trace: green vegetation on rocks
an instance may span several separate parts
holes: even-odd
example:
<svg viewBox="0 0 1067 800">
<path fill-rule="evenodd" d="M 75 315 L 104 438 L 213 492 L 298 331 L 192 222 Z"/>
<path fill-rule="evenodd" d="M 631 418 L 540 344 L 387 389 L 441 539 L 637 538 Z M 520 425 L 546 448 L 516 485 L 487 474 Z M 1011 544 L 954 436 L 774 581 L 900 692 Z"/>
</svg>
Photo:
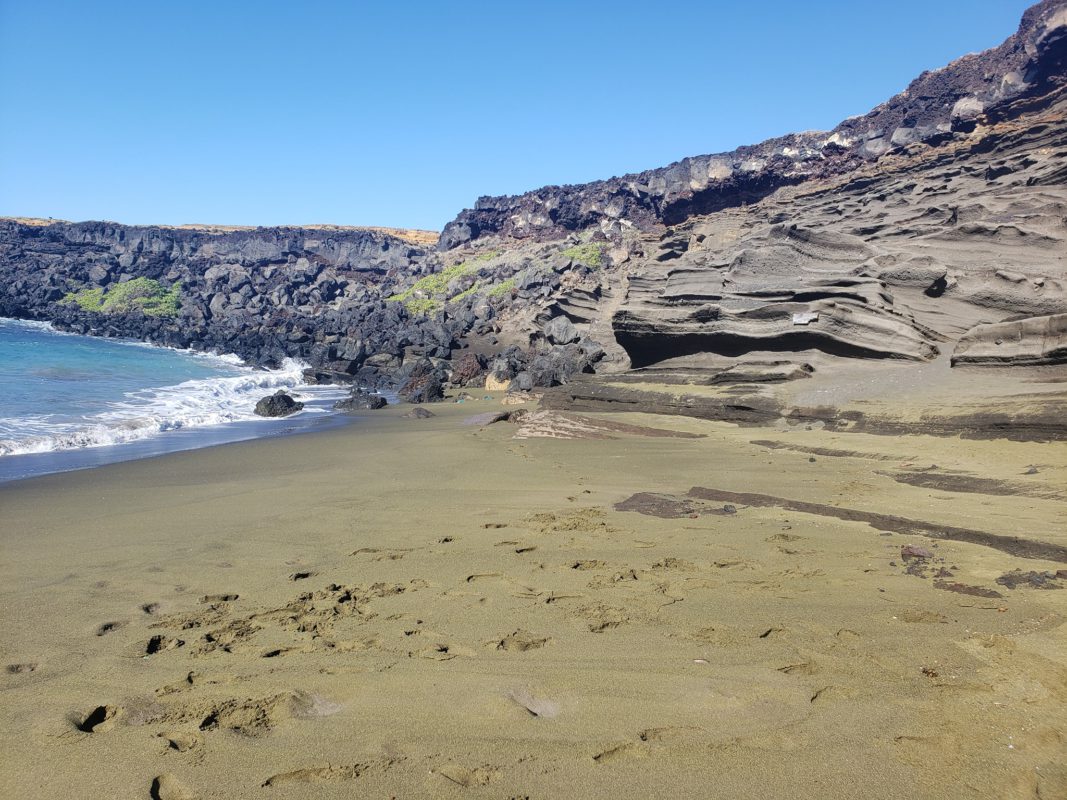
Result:
<svg viewBox="0 0 1067 800">
<path fill-rule="evenodd" d="M 603 251 L 600 245 L 593 243 L 585 243 L 573 246 L 562 251 L 561 255 L 595 269 L 600 267 L 602 264 Z"/>
<path fill-rule="evenodd" d="M 116 313 L 134 310 L 139 310 L 147 316 L 156 317 L 173 317 L 178 315 L 180 304 L 181 285 L 177 282 L 166 288 L 158 281 L 143 277 L 139 277 L 126 282 L 117 284 L 107 289 L 96 287 L 67 293 L 61 302 L 65 304 L 74 304 L 86 311 L 101 313 Z"/>
<path fill-rule="evenodd" d="M 429 315 L 441 308 L 442 302 L 430 298 L 408 297 L 401 300 L 411 315 Z M 392 299 L 402 299 L 399 297 L 393 297 Z"/>
<path fill-rule="evenodd" d="M 416 281 L 407 290 L 388 297 L 389 300 L 403 303 L 406 309 L 413 314 L 429 314 L 439 309 L 444 302 L 468 296 L 478 289 L 476 285 L 453 296 L 448 295 L 448 288 L 454 280 L 477 273 L 481 267 L 481 263 L 497 257 L 500 253 L 491 251 L 473 257 L 465 261 L 446 267 L 440 271 L 423 277 Z"/>
<path fill-rule="evenodd" d="M 517 279 L 512 277 L 494 286 L 488 290 L 487 295 L 492 298 L 502 297 L 511 295 L 517 285 Z"/>
</svg>

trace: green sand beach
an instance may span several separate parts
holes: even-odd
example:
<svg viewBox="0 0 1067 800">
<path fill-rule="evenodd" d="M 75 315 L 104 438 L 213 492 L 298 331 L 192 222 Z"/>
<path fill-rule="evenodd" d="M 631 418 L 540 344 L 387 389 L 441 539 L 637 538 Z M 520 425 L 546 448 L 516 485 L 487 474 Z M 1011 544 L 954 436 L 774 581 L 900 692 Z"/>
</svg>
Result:
<svg viewBox="0 0 1067 800">
<path fill-rule="evenodd" d="M 836 433 L 783 426 L 774 430 L 637 414 L 582 418 L 580 426 L 545 415 L 538 425 L 470 424 L 472 415 L 501 409 L 496 400 L 433 405 L 434 419 L 405 418 L 403 405 L 367 416 L 339 431 L 236 444 L 2 485 L 3 723 L 0 729 L 0 795 L 19 798 L 92 797 L 561 797 L 623 797 L 672 796 L 1055 797 L 1065 792 L 1067 593 L 997 578 L 1065 569 L 1056 556 L 1067 546 L 1067 453 L 1062 445 Z M 893 480 L 893 472 L 936 463 L 940 472 L 1018 483 L 1029 464 L 1040 464 L 1023 495 L 948 491 Z M 867 522 L 782 507 L 783 499 L 917 520 L 930 535 L 880 530 Z M 1048 559 L 934 535 L 955 528 L 1044 542 Z M 692 487 L 758 496 L 759 502 L 724 503 L 699 497 Z M 536 436 L 565 429 L 587 428 L 578 440 Z M 643 494 L 630 512 L 614 506 Z"/>
</svg>

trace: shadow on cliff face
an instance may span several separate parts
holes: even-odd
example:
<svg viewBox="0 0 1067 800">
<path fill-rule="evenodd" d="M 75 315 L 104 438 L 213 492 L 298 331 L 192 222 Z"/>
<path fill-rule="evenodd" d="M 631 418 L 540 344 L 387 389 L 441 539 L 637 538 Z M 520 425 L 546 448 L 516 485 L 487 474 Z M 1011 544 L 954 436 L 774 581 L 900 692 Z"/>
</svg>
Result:
<svg viewBox="0 0 1067 800">
<path fill-rule="evenodd" d="M 698 190 L 683 195 L 676 200 L 665 202 L 660 209 L 661 221 L 667 225 L 677 225 L 694 216 L 711 214 L 726 209 L 759 202 L 782 187 L 803 183 L 809 176 L 783 175 L 771 169 L 754 175 L 733 174 L 727 179 L 716 182 L 702 190 Z"/>
<path fill-rule="evenodd" d="M 791 332 L 768 338 L 749 337 L 726 333 L 694 334 L 671 336 L 636 336 L 619 331 L 617 335 L 617 341 L 630 357 L 633 368 L 642 368 L 673 358 L 705 353 L 729 357 L 738 357 L 754 352 L 796 352 L 816 350 L 835 356 L 865 359 L 899 359 L 893 353 L 875 350 L 837 340 L 812 331 Z"/>
</svg>

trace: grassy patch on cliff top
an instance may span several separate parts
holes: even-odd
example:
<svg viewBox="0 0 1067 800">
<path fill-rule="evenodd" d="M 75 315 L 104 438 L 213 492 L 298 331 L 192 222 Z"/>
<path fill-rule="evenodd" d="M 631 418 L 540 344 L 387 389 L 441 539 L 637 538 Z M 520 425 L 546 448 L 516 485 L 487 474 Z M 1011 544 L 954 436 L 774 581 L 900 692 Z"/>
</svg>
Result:
<svg viewBox="0 0 1067 800">
<path fill-rule="evenodd" d="M 115 313 L 133 310 L 139 310 L 147 316 L 158 317 L 176 317 L 179 311 L 181 287 L 178 281 L 167 288 L 158 281 L 140 276 L 125 283 L 116 284 L 109 289 L 98 288 L 88 288 L 69 293 L 59 302 L 76 305 L 86 311 L 101 313 Z"/>
</svg>

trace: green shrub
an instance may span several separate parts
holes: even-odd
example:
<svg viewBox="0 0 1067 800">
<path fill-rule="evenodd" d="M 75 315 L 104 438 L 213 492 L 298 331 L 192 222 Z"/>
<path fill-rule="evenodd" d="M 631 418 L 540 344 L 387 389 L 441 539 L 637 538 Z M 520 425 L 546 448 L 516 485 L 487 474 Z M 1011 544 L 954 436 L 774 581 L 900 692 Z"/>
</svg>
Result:
<svg viewBox="0 0 1067 800">
<path fill-rule="evenodd" d="M 494 298 L 502 297 L 506 295 L 510 296 L 517 285 L 516 278 L 512 277 L 494 286 L 487 291 L 487 296 Z"/>
<path fill-rule="evenodd" d="M 420 314 L 425 315 L 430 315 L 441 307 L 441 302 L 430 298 L 422 298 L 410 297 L 402 301 L 406 309 L 412 314 L 416 315 Z"/>
<path fill-rule="evenodd" d="M 579 262 L 595 269 L 600 267 L 602 264 L 603 251 L 600 245 L 593 243 L 584 243 L 567 248 L 560 254 L 572 260 Z"/>
<path fill-rule="evenodd" d="M 386 299 L 403 303 L 411 314 L 428 314 L 440 308 L 443 302 L 469 296 L 479 289 L 477 284 L 453 296 L 448 296 L 448 287 L 454 280 L 477 273 L 480 268 L 480 263 L 499 256 L 499 252 L 491 251 L 473 257 L 465 261 L 444 268 L 438 272 L 422 277 L 416 281 L 407 289 Z"/>
<path fill-rule="evenodd" d="M 448 302 L 452 302 L 452 303 L 461 301 L 476 294 L 482 287 L 482 282 L 476 282 L 475 284 L 451 297 Z"/>
<path fill-rule="evenodd" d="M 84 289 L 77 292 L 68 292 L 61 302 L 64 304 L 75 304 L 85 311 L 98 312 L 102 310 L 104 294 L 104 289 L 100 288 L 94 288 L 92 289 Z"/>
<path fill-rule="evenodd" d="M 155 280 L 143 277 L 139 277 L 126 282 L 113 285 L 110 289 L 97 288 L 88 288 L 68 293 L 61 302 L 67 304 L 74 304 L 86 311 L 101 313 L 115 313 L 138 309 L 147 316 L 158 317 L 170 317 L 177 316 L 179 312 L 181 289 L 180 283 L 176 282 L 167 288 Z"/>
<path fill-rule="evenodd" d="M 160 317 L 173 317 L 178 315 L 180 307 L 180 295 L 181 289 L 180 282 L 175 282 L 169 289 L 160 291 L 159 293 L 135 298 L 134 302 L 139 305 L 147 316 Z"/>
</svg>

